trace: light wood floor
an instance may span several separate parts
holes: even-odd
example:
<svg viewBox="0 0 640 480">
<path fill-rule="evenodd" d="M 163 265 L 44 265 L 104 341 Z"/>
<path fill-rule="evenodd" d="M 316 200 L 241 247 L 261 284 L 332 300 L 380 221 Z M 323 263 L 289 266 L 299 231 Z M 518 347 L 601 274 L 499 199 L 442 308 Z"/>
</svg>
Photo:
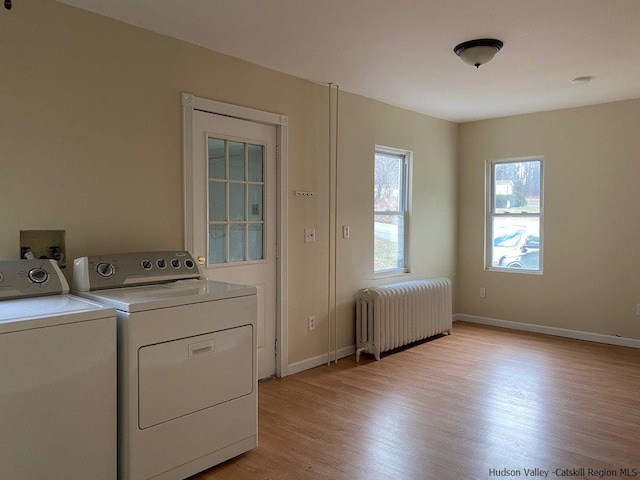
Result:
<svg viewBox="0 0 640 480">
<path fill-rule="evenodd" d="M 281 379 L 270 380 L 259 384 L 259 447 L 192 478 L 193 480 L 294 479 L 425 479 L 444 480 L 504 478 L 529 478 L 524 469 L 548 469 L 548 478 L 611 478 L 603 469 L 615 471 L 617 478 L 635 478 L 620 469 L 635 469 L 640 479 L 640 350 L 599 344 L 456 322 L 452 334 L 384 357 L 377 363 L 367 356 L 357 365 L 353 356 L 329 367 L 323 366 Z M 507 476 L 498 476 L 502 469 L 520 470 Z"/>
</svg>

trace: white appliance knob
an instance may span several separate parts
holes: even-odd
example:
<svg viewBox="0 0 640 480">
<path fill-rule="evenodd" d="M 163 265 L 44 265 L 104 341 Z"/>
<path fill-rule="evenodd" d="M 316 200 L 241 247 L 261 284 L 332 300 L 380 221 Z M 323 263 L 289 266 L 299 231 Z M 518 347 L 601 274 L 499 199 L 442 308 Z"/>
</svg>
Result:
<svg viewBox="0 0 640 480">
<path fill-rule="evenodd" d="M 108 278 L 112 276 L 115 272 L 115 270 L 112 264 L 106 262 L 102 262 L 97 265 L 96 270 L 98 274 L 98 275 L 104 278 Z"/>
<path fill-rule="evenodd" d="M 48 278 L 48 274 L 45 269 L 39 268 L 32 268 L 28 273 L 28 277 L 33 283 L 40 284 L 45 283 Z"/>
</svg>

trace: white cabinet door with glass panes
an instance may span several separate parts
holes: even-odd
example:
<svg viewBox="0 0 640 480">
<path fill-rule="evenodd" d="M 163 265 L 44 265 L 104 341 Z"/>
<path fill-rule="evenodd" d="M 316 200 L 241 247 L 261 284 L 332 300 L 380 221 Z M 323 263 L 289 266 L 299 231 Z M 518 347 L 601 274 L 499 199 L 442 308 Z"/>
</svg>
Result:
<svg viewBox="0 0 640 480">
<path fill-rule="evenodd" d="M 258 293 L 258 368 L 259 378 L 271 377 L 275 372 L 276 260 L 276 127 L 199 111 L 195 111 L 193 121 L 194 195 L 194 251 L 209 279 L 257 286 Z"/>
</svg>

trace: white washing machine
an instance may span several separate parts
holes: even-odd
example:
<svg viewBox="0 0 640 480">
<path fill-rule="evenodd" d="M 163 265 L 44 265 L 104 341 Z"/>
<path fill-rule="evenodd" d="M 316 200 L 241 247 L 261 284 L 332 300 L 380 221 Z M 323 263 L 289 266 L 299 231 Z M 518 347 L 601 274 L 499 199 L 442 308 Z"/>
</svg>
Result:
<svg viewBox="0 0 640 480">
<path fill-rule="evenodd" d="M 53 260 L 0 260 L 0 478 L 14 480 L 82 480 L 87 479 L 116 480 L 116 310 L 85 299 L 67 295 L 69 285 Z"/>
<path fill-rule="evenodd" d="M 240 454 L 257 445 L 257 377 L 256 332 L 257 304 L 255 287 L 204 280 L 196 262 L 187 251 L 119 254 L 79 258 L 74 261 L 73 291 L 93 301 L 116 308 L 118 323 L 118 471 L 120 480 L 153 480 L 183 479 Z"/>
</svg>

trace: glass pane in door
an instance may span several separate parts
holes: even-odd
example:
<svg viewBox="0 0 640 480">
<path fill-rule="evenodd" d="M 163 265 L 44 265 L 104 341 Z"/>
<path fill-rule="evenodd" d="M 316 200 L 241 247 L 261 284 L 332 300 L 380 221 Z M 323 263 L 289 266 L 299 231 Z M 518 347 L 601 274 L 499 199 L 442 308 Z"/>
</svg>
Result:
<svg viewBox="0 0 640 480">
<path fill-rule="evenodd" d="M 210 180 L 209 183 L 209 221 L 226 221 L 226 182 L 222 182 Z"/>
<path fill-rule="evenodd" d="M 229 141 L 229 180 L 238 180 L 245 181 L 245 144 L 243 143 Z"/>
<path fill-rule="evenodd" d="M 226 141 L 224 140 L 213 138 L 208 138 L 208 170 L 209 172 L 208 177 L 211 179 L 226 179 L 226 158 L 225 149 Z"/>
<path fill-rule="evenodd" d="M 231 224 L 229 228 L 229 262 L 237 262 L 245 260 L 245 225 L 239 224 Z"/>
<path fill-rule="evenodd" d="M 248 198 L 249 208 L 248 217 L 250 221 L 259 221 L 263 220 L 263 186 L 250 184 L 248 189 L 249 199 Z"/>
<path fill-rule="evenodd" d="M 209 225 L 209 263 L 224 263 L 226 255 L 226 225 Z"/>
<path fill-rule="evenodd" d="M 246 220 L 245 211 L 246 213 L 245 200 L 245 183 L 229 183 L 229 219 L 234 222 Z"/>
<path fill-rule="evenodd" d="M 248 180 L 251 182 L 263 182 L 263 153 L 264 147 L 260 145 L 248 145 Z"/>
<path fill-rule="evenodd" d="M 263 224 L 250 224 L 248 227 L 248 260 L 258 260 L 263 258 Z"/>
</svg>

